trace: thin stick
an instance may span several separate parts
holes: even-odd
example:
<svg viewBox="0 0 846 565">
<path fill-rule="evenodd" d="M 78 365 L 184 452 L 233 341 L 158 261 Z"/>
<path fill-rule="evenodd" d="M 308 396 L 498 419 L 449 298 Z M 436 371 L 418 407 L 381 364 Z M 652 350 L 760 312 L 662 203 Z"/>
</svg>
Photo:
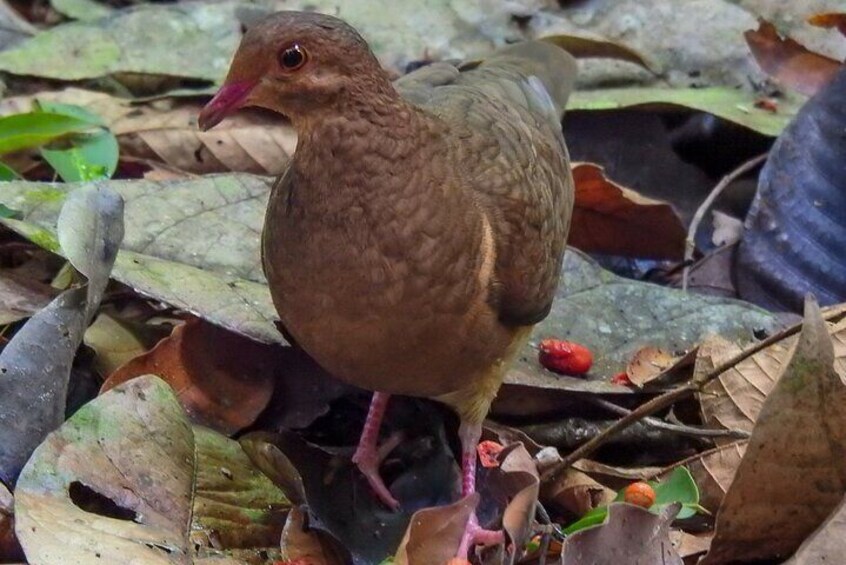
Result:
<svg viewBox="0 0 846 565">
<path fill-rule="evenodd" d="M 695 238 L 699 227 L 706 213 L 724 190 L 729 185 L 735 180 L 755 167 L 765 160 L 769 153 L 764 153 L 753 158 L 745 162 L 722 178 L 719 182 L 712 190 L 696 211 L 689 227 L 685 244 L 684 266 L 682 277 L 682 290 L 687 290 L 689 274 L 695 248 Z"/>
<path fill-rule="evenodd" d="M 796 334 L 801 330 L 802 321 L 773 335 L 751 346 L 718 365 L 708 372 L 673 390 L 658 396 L 643 404 L 570 453 L 558 463 L 542 474 L 541 484 L 555 481 L 574 463 L 592 453 L 615 435 L 645 417 L 653 414 L 696 392 L 723 373 L 758 352 L 781 340 Z M 822 316 L 825 321 L 844 315 L 842 308 L 836 308 Z"/>
<path fill-rule="evenodd" d="M 642 422 L 654 428 L 692 437 L 709 438 L 747 439 L 751 436 L 750 432 L 744 430 L 734 429 L 714 429 L 670 423 L 660 419 L 651 417 L 644 417 Z M 598 406 L 622 416 L 628 416 L 632 411 L 599 397 L 590 397 L 590 401 Z"/>
</svg>

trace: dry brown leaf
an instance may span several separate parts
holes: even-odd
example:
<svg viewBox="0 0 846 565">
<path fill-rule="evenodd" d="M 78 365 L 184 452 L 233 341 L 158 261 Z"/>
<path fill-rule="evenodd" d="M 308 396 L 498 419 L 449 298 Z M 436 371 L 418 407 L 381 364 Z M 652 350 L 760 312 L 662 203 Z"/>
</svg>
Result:
<svg viewBox="0 0 846 565">
<path fill-rule="evenodd" d="M 632 482 L 641 481 L 653 480 L 664 470 L 659 467 L 637 467 L 633 468 L 617 467 L 586 459 L 582 459 L 573 464 L 572 468 L 585 473 L 596 480 L 612 489 L 618 490 L 625 487 Z"/>
<path fill-rule="evenodd" d="M 626 375 L 632 384 L 640 387 L 659 378 L 667 377 L 672 372 L 688 367 L 693 364 L 697 352 L 693 351 L 677 356 L 653 346 L 645 346 L 636 351 L 628 362 L 626 369 Z"/>
<path fill-rule="evenodd" d="M 687 466 L 700 492 L 700 504 L 711 512 L 716 513 L 720 506 L 733 480 L 738 467 L 746 450 L 747 440 L 739 440 L 704 452 L 681 462 L 663 471 L 660 476 L 666 476 L 679 465 Z"/>
<path fill-rule="evenodd" d="M 711 533 L 697 534 L 692 534 L 679 530 L 672 530 L 669 537 L 673 545 L 682 559 L 699 555 L 705 553 L 709 549 L 713 535 Z"/>
<path fill-rule="evenodd" d="M 616 495 L 614 491 L 604 486 L 586 474 L 571 467 L 555 482 L 545 484 L 540 496 L 544 503 L 567 511 L 577 516 L 582 516 L 589 511 L 599 506 L 606 505 L 613 501 Z"/>
<path fill-rule="evenodd" d="M 519 561 L 529 537 L 534 519 L 539 490 L 539 478 L 535 462 L 523 445 L 518 443 L 507 446 L 499 455 L 500 465 L 489 473 L 486 479 L 486 488 L 505 497 L 508 501 L 502 516 L 502 525 L 508 539 L 506 551 L 515 555 Z"/>
<path fill-rule="evenodd" d="M 195 423 L 208 426 L 228 434 L 234 433 L 253 423 L 267 405 L 273 392 L 274 373 L 279 366 L 278 348 L 253 341 L 198 319 L 194 319 L 176 327 L 171 336 L 159 342 L 153 349 L 122 366 L 110 376 L 103 385 L 101 392 L 141 375 L 156 374 L 170 384 L 191 419 Z"/>
<path fill-rule="evenodd" d="M 8 269 L 1 269 L 0 274 L 0 326 L 8 324 L 27 318 L 47 305 L 58 292 L 47 285 L 27 277 L 23 277 Z"/>
<path fill-rule="evenodd" d="M 748 30 L 744 35 L 754 57 L 764 71 L 784 85 L 810 97 L 832 80 L 842 66 L 840 62 L 820 54 L 812 52 L 797 42 L 789 38 L 782 38 L 771 23 L 760 19 L 758 30 Z"/>
<path fill-rule="evenodd" d="M 815 302 L 808 298 L 802 331 L 773 389 L 760 412 L 745 454 L 717 516 L 715 535 L 710 552 L 702 563 L 710 565 L 738 561 L 788 557 L 819 526 L 840 502 L 846 492 L 846 469 L 843 458 L 846 451 L 846 386 L 834 370 L 834 351 L 827 327 Z"/>
<path fill-rule="evenodd" d="M 610 58 L 629 62 L 640 66 L 649 71 L 653 71 L 651 65 L 645 60 L 644 56 L 629 47 L 606 40 L 570 35 L 554 35 L 541 38 L 544 41 L 552 43 L 564 49 L 577 58 Z"/>
<path fill-rule="evenodd" d="M 575 204 L 568 244 L 587 252 L 640 257 L 679 259 L 683 256 L 686 231 L 674 209 L 670 204 L 645 197 L 608 179 L 600 166 L 590 163 L 575 163 L 572 168 L 575 185 Z"/>
<path fill-rule="evenodd" d="M 412 517 L 405 535 L 398 548 L 394 560 L 397 565 L 428 565 L 448 562 L 456 553 L 468 519 L 479 503 L 479 494 L 475 493 L 450 505 L 419 510 Z"/>
<path fill-rule="evenodd" d="M 306 514 L 297 507 L 292 507 L 282 532 L 280 545 L 282 552 L 282 559 L 287 563 L 296 563 L 328 565 L 342 565 L 346 563 L 345 557 L 338 552 L 336 547 L 324 532 L 307 528 L 306 521 Z"/>
<path fill-rule="evenodd" d="M 825 28 L 836 28 L 841 34 L 846 35 L 846 13 L 841 13 L 832 12 L 828 13 L 821 13 L 813 15 L 807 19 L 808 23 L 815 26 Z"/>
<path fill-rule="evenodd" d="M 800 547 L 791 559 L 787 561 L 784 565 L 830 565 L 839 562 L 846 553 L 846 497 L 825 521 Z"/>
<path fill-rule="evenodd" d="M 750 357 L 724 373 L 703 388 L 703 392 L 698 394 L 704 421 L 707 426 L 741 430 L 751 432 L 766 397 L 774 386 L 786 354 L 793 341 L 784 340 Z M 694 378 L 708 372 L 720 363 L 739 353 L 740 347 L 718 336 L 710 338 L 700 346 L 695 365 Z M 728 438 L 716 439 L 717 443 L 727 444 L 734 441 Z"/>
<path fill-rule="evenodd" d="M 134 358 L 146 352 L 149 348 L 150 343 L 126 324 L 106 312 L 101 312 L 85 332 L 83 340 L 86 345 L 94 350 L 96 356 L 93 362 L 93 367 L 102 378 L 107 377 L 120 367 Z"/>
</svg>

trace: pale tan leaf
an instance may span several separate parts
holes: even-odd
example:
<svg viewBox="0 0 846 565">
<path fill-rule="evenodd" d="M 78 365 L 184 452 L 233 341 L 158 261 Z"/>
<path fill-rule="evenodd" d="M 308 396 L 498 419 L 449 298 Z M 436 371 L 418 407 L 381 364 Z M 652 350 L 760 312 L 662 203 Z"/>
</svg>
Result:
<svg viewBox="0 0 846 565">
<path fill-rule="evenodd" d="M 761 409 L 745 454 L 717 516 L 716 531 L 711 550 L 703 563 L 709 564 L 788 557 L 825 519 L 840 502 L 846 490 L 846 467 L 843 462 L 846 451 L 846 387 L 834 369 L 834 351 L 827 327 L 815 302 L 808 298 L 802 331 L 785 364 L 774 388 Z"/>
<path fill-rule="evenodd" d="M 791 559 L 787 561 L 784 565 L 829 565 L 838 562 L 846 553 L 846 497 L 825 521 L 800 547 Z"/>
</svg>

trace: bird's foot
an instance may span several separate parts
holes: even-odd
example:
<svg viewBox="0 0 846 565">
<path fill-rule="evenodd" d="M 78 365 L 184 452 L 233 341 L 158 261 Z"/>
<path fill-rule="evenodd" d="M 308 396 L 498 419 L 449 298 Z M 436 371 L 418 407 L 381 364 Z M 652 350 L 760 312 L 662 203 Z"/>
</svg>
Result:
<svg viewBox="0 0 846 565">
<path fill-rule="evenodd" d="M 482 528 L 479 524 L 475 513 L 472 513 L 468 521 L 457 552 L 457 557 L 466 558 L 470 550 L 477 545 L 488 546 L 496 545 L 504 543 L 504 534 L 502 530 L 489 530 Z"/>
<path fill-rule="evenodd" d="M 400 503 L 390 492 L 379 474 L 379 468 L 385 457 L 402 441 L 402 434 L 397 433 L 390 436 L 379 448 L 369 442 L 363 442 L 359 444 L 352 459 L 367 481 L 381 502 L 391 509 L 397 511 L 400 507 Z"/>
</svg>

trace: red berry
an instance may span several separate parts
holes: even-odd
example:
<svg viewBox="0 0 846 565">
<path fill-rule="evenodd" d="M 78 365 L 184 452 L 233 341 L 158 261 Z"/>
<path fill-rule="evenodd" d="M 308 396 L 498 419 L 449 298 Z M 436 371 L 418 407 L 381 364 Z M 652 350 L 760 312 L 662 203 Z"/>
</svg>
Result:
<svg viewBox="0 0 846 565">
<path fill-rule="evenodd" d="M 593 356 L 589 349 L 579 344 L 567 341 L 555 339 L 546 339 L 540 342 L 539 351 L 539 361 L 547 369 L 560 373 L 571 375 L 580 375 L 588 372 L 592 366 Z"/>
<path fill-rule="evenodd" d="M 504 449 L 504 446 L 494 441 L 487 440 L 479 443 L 477 449 L 481 465 L 486 468 L 490 468 L 499 467 L 499 462 L 497 459 L 498 454 Z"/>
<path fill-rule="evenodd" d="M 611 377 L 610 382 L 613 384 L 621 385 L 625 386 L 629 386 L 633 384 L 627 373 L 623 371 Z"/>
<path fill-rule="evenodd" d="M 654 489 L 647 483 L 643 482 L 635 482 L 626 487 L 624 494 L 624 498 L 625 502 L 649 509 L 654 504 L 656 496 Z"/>
</svg>

